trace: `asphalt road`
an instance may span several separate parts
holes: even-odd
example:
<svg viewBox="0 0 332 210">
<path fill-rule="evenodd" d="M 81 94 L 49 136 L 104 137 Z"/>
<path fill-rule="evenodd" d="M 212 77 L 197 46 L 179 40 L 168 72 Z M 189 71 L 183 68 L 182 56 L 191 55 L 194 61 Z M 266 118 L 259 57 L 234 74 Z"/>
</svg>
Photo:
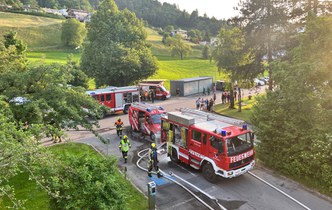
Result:
<svg viewBox="0 0 332 210">
<path fill-rule="evenodd" d="M 245 174 L 239 177 L 231 179 L 224 179 L 220 178 L 218 182 L 214 184 L 207 182 L 203 177 L 201 172 L 181 164 L 176 164 L 170 161 L 168 157 L 164 154 L 159 154 L 160 161 L 159 165 L 162 170 L 167 173 L 171 171 L 184 179 L 200 188 L 210 195 L 216 197 L 221 205 L 228 209 L 243 209 L 250 210 L 254 209 L 271 210 L 288 210 L 305 209 L 301 206 L 260 181 L 249 174 Z M 132 137 L 129 135 L 132 147 L 129 153 L 129 162 L 125 164 L 118 149 L 119 139 L 115 133 L 114 123 L 118 115 L 100 120 L 100 134 L 105 137 L 111 139 L 109 145 L 103 144 L 95 137 L 87 131 L 68 131 L 68 138 L 74 141 L 91 144 L 104 154 L 117 156 L 119 160 L 118 164 L 122 171 L 126 171 L 126 175 L 131 182 L 147 196 L 147 183 L 154 180 L 157 184 L 156 199 L 157 208 L 162 210 L 171 209 L 191 210 L 192 209 L 208 209 L 183 189 L 165 178 L 158 179 L 156 176 L 149 178 L 146 172 L 139 169 L 136 165 L 138 158 L 137 153 L 141 150 L 149 147 L 150 142 L 136 137 Z M 301 186 L 301 185 L 264 168 L 256 166 L 252 172 L 291 196 L 302 203 L 310 209 L 325 210 L 332 209 L 332 199 L 324 197 Z M 168 111 L 174 111 L 175 109 L 184 107 L 191 108 L 195 108 L 195 101 L 198 96 L 191 97 L 174 97 L 169 100 L 163 101 L 157 101 L 156 104 L 162 106 Z M 215 209 L 219 209 L 216 204 L 208 199 L 195 189 L 194 193 L 205 201 Z M 126 115 L 120 115 L 126 127 L 130 124 Z M 141 166 L 146 167 L 146 161 L 143 159 Z M 220 101 L 220 93 L 218 93 L 217 102 Z"/>
</svg>

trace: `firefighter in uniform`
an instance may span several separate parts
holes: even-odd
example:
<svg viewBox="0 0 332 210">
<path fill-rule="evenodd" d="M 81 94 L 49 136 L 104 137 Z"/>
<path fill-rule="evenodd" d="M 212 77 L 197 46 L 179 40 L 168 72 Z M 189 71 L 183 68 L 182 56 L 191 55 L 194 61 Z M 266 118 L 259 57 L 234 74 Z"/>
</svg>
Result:
<svg viewBox="0 0 332 210">
<path fill-rule="evenodd" d="M 116 126 L 117 136 L 119 136 L 121 140 L 122 135 L 123 123 L 121 120 L 121 118 L 118 118 L 118 119 L 115 123 L 114 125 Z"/>
<path fill-rule="evenodd" d="M 158 166 L 158 161 L 156 144 L 154 143 L 152 143 L 148 153 L 148 159 L 149 157 L 148 164 L 148 176 L 151 177 L 152 177 L 151 172 L 154 167 L 157 173 L 158 178 L 162 177 L 161 173 L 160 175 L 160 170 Z"/>
<path fill-rule="evenodd" d="M 123 139 L 120 142 L 119 149 L 122 153 L 125 163 L 127 163 L 127 154 L 129 150 L 130 147 L 131 149 L 131 145 L 128 139 L 127 135 L 124 135 Z"/>
</svg>

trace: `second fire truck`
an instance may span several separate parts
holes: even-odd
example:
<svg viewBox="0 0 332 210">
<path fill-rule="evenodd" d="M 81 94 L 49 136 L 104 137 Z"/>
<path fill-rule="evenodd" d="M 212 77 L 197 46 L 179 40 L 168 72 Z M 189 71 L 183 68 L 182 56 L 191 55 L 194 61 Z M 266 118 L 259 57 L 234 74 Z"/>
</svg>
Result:
<svg viewBox="0 0 332 210">
<path fill-rule="evenodd" d="M 172 161 L 185 163 L 196 169 L 202 170 L 204 176 L 208 181 L 213 182 L 217 181 L 218 176 L 226 178 L 236 177 L 247 172 L 253 168 L 255 164 L 254 155 L 255 157 L 254 144 L 254 135 L 251 131 L 247 129 L 247 125 L 242 121 L 232 119 L 196 110 L 186 109 L 182 109 L 178 112 L 169 112 L 166 116 L 162 118 L 161 132 L 161 141 L 167 141 L 167 152 Z"/>
<path fill-rule="evenodd" d="M 125 87 L 107 87 L 102 89 L 98 89 L 91 91 L 87 91 L 86 93 L 88 94 L 98 101 L 101 105 L 105 106 L 107 110 L 104 114 L 109 113 L 114 113 L 118 111 L 123 111 L 124 114 L 127 114 L 130 106 L 133 102 L 139 102 L 140 98 L 139 91 L 137 86 L 127 86 Z"/>
</svg>

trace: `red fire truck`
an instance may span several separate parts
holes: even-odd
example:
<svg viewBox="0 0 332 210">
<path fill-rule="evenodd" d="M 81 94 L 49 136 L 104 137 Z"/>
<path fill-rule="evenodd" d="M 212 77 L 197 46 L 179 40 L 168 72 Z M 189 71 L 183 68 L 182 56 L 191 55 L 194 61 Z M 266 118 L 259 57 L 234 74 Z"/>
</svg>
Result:
<svg viewBox="0 0 332 210">
<path fill-rule="evenodd" d="M 128 115 L 130 124 L 133 131 L 139 131 L 144 134 L 149 135 L 152 141 L 160 140 L 160 131 L 161 117 L 166 114 L 165 110 L 162 107 L 158 106 L 153 106 L 149 104 L 143 103 L 134 103 L 130 106 Z"/>
<path fill-rule="evenodd" d="M 213 182 L 217 181 L 218 176 L 226 178 L 230 178 L 238 176 L 250 170 L 254 167 L 255 163 L 254 157 L 255 153 L 254 148 L 254 135 L 251 131 L 247 129 L 247 125 L 242 121 L 196 110 L 186 109 L 180 109 L 180 112 L 169 112 L 166 117 L 162 117 L 162 126 L 161 141 L 167 141 L 167 152 L 172 161 L 185 163 L 196 169 L 202 169 L 203 175 L 208 181 Z"/>
<path fill-rule="evenodd" d="M 139 95 L 139 91 L 137 86 L 115 87 L 110 86 L 103 89 L 98 89 L 91 91 L 89 91 L 85 92 L 97 100 L 100 104 L 105 106 L 106 108 L 107 106 L 107 113 L 114 113 L 118 111 L 123 111 L 123 113 L 127 114 L 128 112 L 129 106 L 134 102 L 139 102 L 140 98 Z"/>
<path fill-rule="evenodd" d="M 160 99 L 165 100 L 170 98 L 171 96 L 170 92 L 163 86 L 163 83 L 158 84 L 150 83 L 140 83 L 139 86 L 141 91 L 141 95 L 144 95 L 147 91 L 147 94 L 150 90 L 154 91 L 155 95 L 155 99 Z"/>
</svg>

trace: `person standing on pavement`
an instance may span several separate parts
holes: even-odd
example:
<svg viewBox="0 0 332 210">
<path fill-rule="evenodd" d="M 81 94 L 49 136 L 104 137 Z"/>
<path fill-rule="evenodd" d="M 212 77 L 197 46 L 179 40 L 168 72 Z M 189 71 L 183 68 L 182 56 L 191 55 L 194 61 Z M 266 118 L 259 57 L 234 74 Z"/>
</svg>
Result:
<svg viewBox="0 0 332 210">
<path fill-rule="evenodd" d="M 118 119 L 114 124 L 116 126 L 117 136 L 119 136 L 120 140 L 122 136 L 123 124 L 123 123 L 120 117 Z"/>
<path fill-rule="evenodd" d="M 209 106 L 208 104 L 209 108 L 209 109 L 207 110 L 211 112 L 214 104 L 214 101 L 212 97 L 209 102 Z"/>
<path fill-rule="evenodd" d="M 158 166 L 158 157 L 156 145 L 155 143 L 152 143 L 148 153 L 148 176 L 151 177 L 152 177 L 152 169 L 154 168 L 156 170 L 158 178 L 162 177 L 160 171 L 159 167 Z"/>
<path fill-rule="evenodd" d="M 153 90 L 151 90 L 151 102 L 154 103 L 155 97 L 155 91 Z"/>
<path fill-rule="evenodd" d="M 176 96 L 178 97 L 180 93 L 180 89 L 178 87 L 176 90 Z"/>
<path fill-rule="evenodd" d="M 127 135 L 124 135 L 123 139 L 120 142 L 119 149 L 122 153 L 123 159 L 124 157 L 124 162 L 127 163 L 127 154 L 129 150 L 130 147 L 131 149 L 131 145 L 128 139 Z"/>
<path fill-rule="evenodd" d="M 204 108 L 205 101 L 204 98 L 201 98 L 200 105 L 200 110 L 203 110 Z"/>
<path fill-rule="evenodd" d="M 196 109 L 199 110 L 200 108 L 200 103 L 201 101 L 200 96 L 196 101 Z"/>
</svg>

